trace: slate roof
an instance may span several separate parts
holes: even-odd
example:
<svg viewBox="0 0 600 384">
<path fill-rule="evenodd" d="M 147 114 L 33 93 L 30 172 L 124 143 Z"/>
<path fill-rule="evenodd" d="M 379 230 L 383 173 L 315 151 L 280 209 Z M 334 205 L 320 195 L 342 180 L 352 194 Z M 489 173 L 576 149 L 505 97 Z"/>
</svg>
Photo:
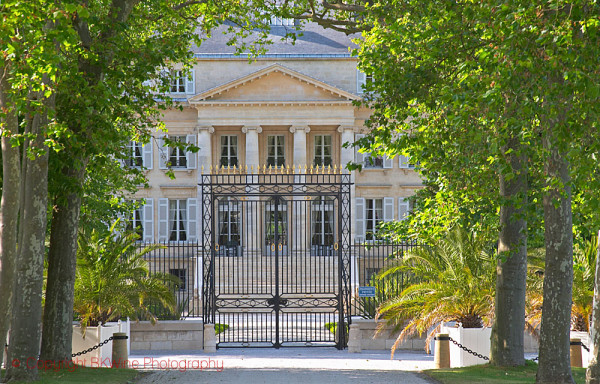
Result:
<svg viewBox="0 0 600 384">
<path fill-rule="evenodd" d="M 296 56 L 351 57 L 349 47 L 354 48 L 357 46 L 350 41 L 358 35 L 352 35 L 348 36 L 344 33 L 324 28 L 315 23 L 308 23 L 302 27 L 302 33 L 296 32 L 293 27 L 287 26 L 271 26 L 271 30 L 269 36 L 274 43 L 267 46 L 268 52 L 265 56 Z M 226 45 L 229 39 L 228 35 L 223 33 L 227 30 L 228 26 L 221 26 L 214 30 L 211 37 L 202 43 L 200 47 L 195 46 L 192 48 L 197 57 L 223 57 L 232 56 L 235 52 L 235 47 Z M 291 39 L 281 40 L 288 32 L 295 32 L 297 37 L 295 43 L 292 43 Z"/>
</svg>

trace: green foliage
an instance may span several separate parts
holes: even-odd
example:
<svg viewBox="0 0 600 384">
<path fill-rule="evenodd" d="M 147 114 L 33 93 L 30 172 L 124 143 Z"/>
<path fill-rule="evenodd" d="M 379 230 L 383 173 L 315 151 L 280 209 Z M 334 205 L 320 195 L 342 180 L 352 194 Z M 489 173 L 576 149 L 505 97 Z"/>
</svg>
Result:
<svg viewBox="0 0 600 384">
<path fill-rule="evenodd" d="M 324 327 L 328 330 L 333 334 L 335 335 L 337 331 L 337 328 L 339 323 L 337 322 L 327 322 L 329 323 L 325 323 Z M 349 333 L 349 328 L 348 324 L 344 324 L 346 325 L 346 335 L 350 334 Z"/>
<path fill-rule="evenodd" d="M 530 243 L 536 246 L 543 245 L 542 195 L 550 188 L 562 184 L 545 174 L 543 164 L 548 158 L 548 152 L 543 149 L 542 140 L 549 139 L 572 160 L 573 202 L 575 230 L 587 238 L 600 223 L 598 212 L 598 172 L 597 161 L 600 145 L 598 89 L 600 74 L 593 69 L 599 53 L 600 37 L 597 19 L 599 4 L 589 1 L 560 1 L 549 4 L 545 1 L 501 0 L 489 2 L 394 0 L 380 0 L 369 4 L 363 19 L 365 29 L 358 53 L 362 70 L 375 78 L 367 87 L 364 103 L 374 111 L 367 123 L 372 132 L 357 145 L 374 154 L 409 155 L 426 182 L 426 188 L 417 194 L 414 214 L 411 219 L 395 226 L 403 237 L 416 236 L 425 239 L 439 237 L 447 228 L 457 224 L 492 233 L 497 230 L 498 208 L 505 204 L 521 204 L 522 195 L 506 202 L 498 197 L 498 178 L 501 173 L 508 181 L 516 175 L 508 162 L 511 156 L 527 155 L 529 180 L 528 203 L 524 212 L 528 220 Z M 521 149 L 516 154 L 506 150 L 507 141 L 516 137 Z"/>
<path fill-rule="evenodd" d="M 149 274 L 147 262 L 142 257 L 160 246 L 150 246 L 138 251 L 135 234 L 131 233 L 116 234 L 115 225 L 103 233 L 95 230 L 81 233 L 78 240 L 77 267 L 75 286 L 74 310 L 79 316 L 82 327 L 94 326 L 125 317 L 134 319 L 147 318 L 154 322 L 156 318 L 150 308 L 151 301 L 157 301 L 173 312 L 176 306 L 176 301 L 173 291 L 165 282 L 171 280 L 174 284 L 178 283 L 172 275 Z"/>
<path fill-rule="evenodd" d="M 425 370 L 424 373 L 438 382 L 445 384 L 452 384 L 475 383 L 498 384 L 504 383 L 509 384 L 527 384 L 535 382 L 536 375 L 539 365 L 531 361 L 527 361 L 525 366 L 519 367 L 497 367 L 487 364 L 461 368 L 428 370 Z M 576 383 L 585 383 L 585 368 L 572 368 L 573 376 Z"/>
<path fill-rule="evenodd" d="M 389 326 L 401 331 L 392 349 L 393 352 L 401 340 L 413 334 L 426 332 L 440 323 L 454 321 L 461 323 L 464 328 L 476 328 L 488 325 L 493 314 L 493 300 L 495 293 L 495 271 L 496 261 L 493 248 L 485 237 L 468 231 L 460 227 L 455 227 L 442 238 L 428 246 L 415 248 L 394 265 L 380 273 L 378 277 L 383 278 L 400 273 L 413 275 L 417 280 L 402 291 L 400 295 L 382 304 L 379 308 L 377 317 L 385 320 Z"/>
<path fill-rule="evenodd" d="M 227 324 L 216 323 L 215 326 L 215 334 L 217 335 L 221 333 L 227 331 L 225 330 L 229 329 L 229 325 Z"/>
<path fill-rule="evenodd" d="M 118 384 L 133 383 L 140 374 L 138 370 L 126 368 L 87 367 L 71 364 L 67 364 L 67 361 L 60 361 L 55 364 L 63 364 L 55 369 L 52 366 L 47 369 L 40 370 L 40 378 L 39 382 L 45 384 L 79 384 L 83 383 L 92 384 Z"/>
<path fill-rule="evenodd" d="M 589 332 L 590 320 L 592 313 L 593 298 L 595 282 L 596 264 L 598 248 L 598 238 L 595 236 L 585 243 L 583 247 L 576 245 L 573 253 L 574 261 L 574 265 L 573 270 L 574 274 L 573 287 L 572 324 L 572 329 L 576 331 L 584 331 Z"/>
</svg>

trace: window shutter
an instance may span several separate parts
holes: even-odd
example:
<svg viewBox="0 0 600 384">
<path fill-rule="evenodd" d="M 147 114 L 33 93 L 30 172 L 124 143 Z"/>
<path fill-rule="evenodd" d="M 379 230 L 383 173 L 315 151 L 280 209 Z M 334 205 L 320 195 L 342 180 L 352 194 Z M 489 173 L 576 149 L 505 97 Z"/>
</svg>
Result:
<svg viewBox="0 0 600 384">
<path fill-rule="evenodd" d="M 388 157 L 388 156 L 384 154 L 383 157 L 383 168 L 392 168 L 393 166 L 393 159 Z"/>
<path fill-rule="evenodd" d="M 359 164 L 364 165 L 365 159 L 365 154 L 359 152 L 359 146 L 355 147 L 355 163 Z M 363 134 L 356 134 L 355 137 L 355 141 L 356 141 L 366 136 Z"/>
<path fill-rule="evenodd" d="M 359 94 L 363 94 L 364 92 L 363 88 L 366 84 L 366 74 L 358 69 L 357 70 L 357 93 Z"/>
<path fill-rule="evenodd" d="M 356 198 L 355 203 L 355 215 L 356 219 L 355 236 L 355 242 L 365 242 L 365 198 Z"/>
<path fill-rule="evenodd" d="M 186 154 L 187 164 L 187 168 L 190 169 L 196 169 L 197 159 L 197 152 L 195 153 L 187 150 Z M 186 140 L 187 144 L 196 145 L 196 135 L 187 135 L 187 136 Z"/>
<path fill-rule="evenodd" d="M 197 242 L 198 238 L 197 223 L 197 198 L 188 198 L 187 201 L 187 216 L 188 220 L 187 225 L 187 233 L 189 242 Z"/>
<path fill-rule="evenodd" d="M 159 168 L 162 169 L 167 169 L 166 165 L 169 153 L 169 147 L 165 146 L 164 139 L 164 135 L 162 135 L 157 138 L 158 151 L 159 157 Z"/>
<path fill-rule="evenodd" d="M 145 204 L 143 207 L 143 241 L 150 242 L 154 241 L 154 222 L 153 218 L 154 214 L 153 198 L 145 198 Z"/>
<path fill-rule="evenodd" d="M 384 197 L 384 221 L 388 222 L 394 220 L 394 198 L 390 197 L 386 197 L 385 199 Z"/>
<path fill-rule="evenodd" d="M 185 78 L 185 85 L 186 93 L 189 94 L 195 94 L 195 72 L 193 68 L 187 74 Z"/>
<path fill-rule="evenodd" d="M 159 198 L 159 209 L 158 213 L 159 229 L 158 242 L 166 242 L 168 238 L 168 229 L 169 225 L 168 220 L 169 206 L 169 202 L 167 198 Z"/>
<path fill-rule="evenodd" d="M 153 169 L 153 141 L 152 137 L 151 137 L 149 142 L 144 145 L 143 146 L 143 164 L 144 168 L 149 169 Z"/>
<path fill-rule="evenodd" d="M 410 211 L 410 207 L 408 198 L 400 197 L 399 200 L 399 220 L 404 220 L 408 215 Z"/>
<path fill-rule="evenodd" d="M 401 155 L 399 157 L 399 168 L 409 168 L 409 159 L 407 156 Z"/>
</svg>

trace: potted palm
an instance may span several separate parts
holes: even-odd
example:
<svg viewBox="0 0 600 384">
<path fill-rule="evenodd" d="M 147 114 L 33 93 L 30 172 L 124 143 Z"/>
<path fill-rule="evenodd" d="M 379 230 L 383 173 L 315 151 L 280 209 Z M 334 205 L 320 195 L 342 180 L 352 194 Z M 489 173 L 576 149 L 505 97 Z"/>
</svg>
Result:
<svg viewBox="0 0 600 384">
<path fill-rule="evenodd" d="M 73 340 L 73 351 L 78 352 L 106 339 L 119 329 L 110 328 L 110 323 L 126 317 L 136 320 L 141 317 L 156 321 L 156 316 L 152 315 L 151 304 L 158 302 L 170 310 L 175 310 L 176 298 L 169 284 L 176 277 L 169 275 L 149 274 L 148 266 L 143 256 L 159 246 L 150 246 L 140 250 L 136 243 L 137 236 L 134 232 L 116 233 L 116 222 L 108 231 L 102 232 L 94 230 L 80 233 L 78 240 L 77 267 L 74 297 L 74 311 L 79 320 L 78 324 L 74 325 Z M 82 356 L 84 363 L 89 364 L 92 357 L 103 359 L 110 356 L 111 344 L 107 343 L 97 354 L 90 353 Z M 86 335 L 91 333 L 90 337 L 86 339 Z"/>
<path fill-rule="evenodd" d="M 377 276 L 381 279 L 401 272 L 412 276 L 410 284 L 399 295 L 384 302 L 378 309 L 377 318 L 385 320 L 385 324 L 400 333 L 392 348 L 392 353 L 403 340 L 417 333 L 421 334 L 428 332 L 425 348 L 429 351 L 429 343 L 435 333 L 440 331 L 443 323 L 454 322 L 458 327 L 444 329 L 458 342 L 483 354 L 489 354 L 489 344 L 490 330 L 483 328 L 490 325 L 494 310 L 493 306 L 495 289 L 495 259 L 492 244 L 481 236 L 456 226 L 442 238 L 426 247 L 418 247 Z M 469 364 L 468 358 L 458 354 L 458 348 L 451 348 L 451 360 L 457 364 Z M 472 344 L 469 333 L 477 333 L 476 344 Z"/>
</svg>

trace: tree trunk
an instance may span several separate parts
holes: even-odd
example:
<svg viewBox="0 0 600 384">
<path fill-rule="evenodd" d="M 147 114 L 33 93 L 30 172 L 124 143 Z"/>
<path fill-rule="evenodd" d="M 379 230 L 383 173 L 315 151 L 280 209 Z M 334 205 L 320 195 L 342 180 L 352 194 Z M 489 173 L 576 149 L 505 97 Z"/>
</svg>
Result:
<svg viewBox="0 0 600 384">
<path fill-rule="evenodd" d="M 44 309 L 41 359 L 45 361 L 51 360 L 55 361 L 70 360 L 72 351 L 72 331 L 74 288 L 76 272 L 77 237 L 81 204 L 81 193 L 74 192 L 66 196 L 58 196 L 53 213 L 48 261 L 47 284 Z M 85 164 L 78 169 L 67 169 L 63 171 L 72 176 L 78 184 L 84 181 L 85 169 Z"/>
<path fill-rule="evenodd" d="M 571 191 L 567 151 L 558 149 L 555 134 L 550 126 L 542 140 L 548 157 L 545 161 L 545 175 L 548 181 L 547 190 L 543 197 L 544 215 L 546 259 L 543 287 L 543 299 L 539 354 L 539 366 L 536 379 L 536 383 L 574 383 L 570 365 L 570 319 L 572 303 L 573 265 L 572 247 L 573 243 L 571 197 Z"/>
<path fill-rule="evenodd" d="M 38 376 L 37 363 L 41 338 L 41 330 L 43 274 L 43 266 L 47 217 L 47 193 L 48 151 L 44 144 L 45 136 L 43 130 L 47 123 L 46 115 L 39 113 L 33 117 L 32 132 L 33 138 L 30 146 L 40 151 L 33 159 L 27 158 L 27 171 L 23 178 L 25 185 L 22 212 L 23 231 L 19 245 L 19 257 L 16 272 L 16 281 L 11 324 L 11 333 L 9 349 L 9 354 L 11 362 L 8 366 L 7 375 L 8 382 L 21 380 L 26 381 L 36 380 Z"/>
<path fill-rule="evenodd" d="M 504 174 L 500 172 L 500 194 L 502 201 L 500 212 L 500 228 L 498 248 L 499 258 L 497 267 L 496 284 L 495 311 L 494 323 L 492 328 L 490 361 L 492 365 L 501 366 L 519 366 L 525 364 L 524 351 L 525 304 L 527 258 L 527 222 L 525 218 L 525 212 L 527 201 L 527 158 L 517 137 L 510 138 L 504 151 L 513 150 L 508 156 L 508 161 L 514 177 L 508 180 Z"/>
<path fill-rule="evenodd" d="M 592 316 L 592 320 L 590 328 L 591 335 L 590 340 L 591 338 L 591 360 L 589 366 L 586 371 L 586 384 L 600 384 L 600 262 L 597 261 L 600 259 L 600 241 L 599 239 L 598 243 L 594 290 Z M 598 235 L 600 239 L 600 232 L 599 230 Z"/>
<path fill-rule="evenodd" d="M 0 204 L 0 293 L 0 308 L 3 308 L 0 312 L 0 365 L 3 361 L 4 353 L 4 346 L 7 340 L 7 334 L 10 324 L 10 314 L 14 289 L 16 260 L 17 256 L 17 234 L 20 197 L 20 185 L 21 181 L 20 170 L 20 152 L 18 147 L 13 147 L 10 142 L 10 133 L 18 133 L 18 120 L 15 111 L 11 109 L 7 95 L 10 86 L 8 82 L 8 65 L 4 65 L 4 61 L 0 61 L 0 110 L 6 111 L 5 117 L 2 122 L 4 126 L 1 139 L 3 176 L 2 185 L 2 196 Z"/>
</svg>

